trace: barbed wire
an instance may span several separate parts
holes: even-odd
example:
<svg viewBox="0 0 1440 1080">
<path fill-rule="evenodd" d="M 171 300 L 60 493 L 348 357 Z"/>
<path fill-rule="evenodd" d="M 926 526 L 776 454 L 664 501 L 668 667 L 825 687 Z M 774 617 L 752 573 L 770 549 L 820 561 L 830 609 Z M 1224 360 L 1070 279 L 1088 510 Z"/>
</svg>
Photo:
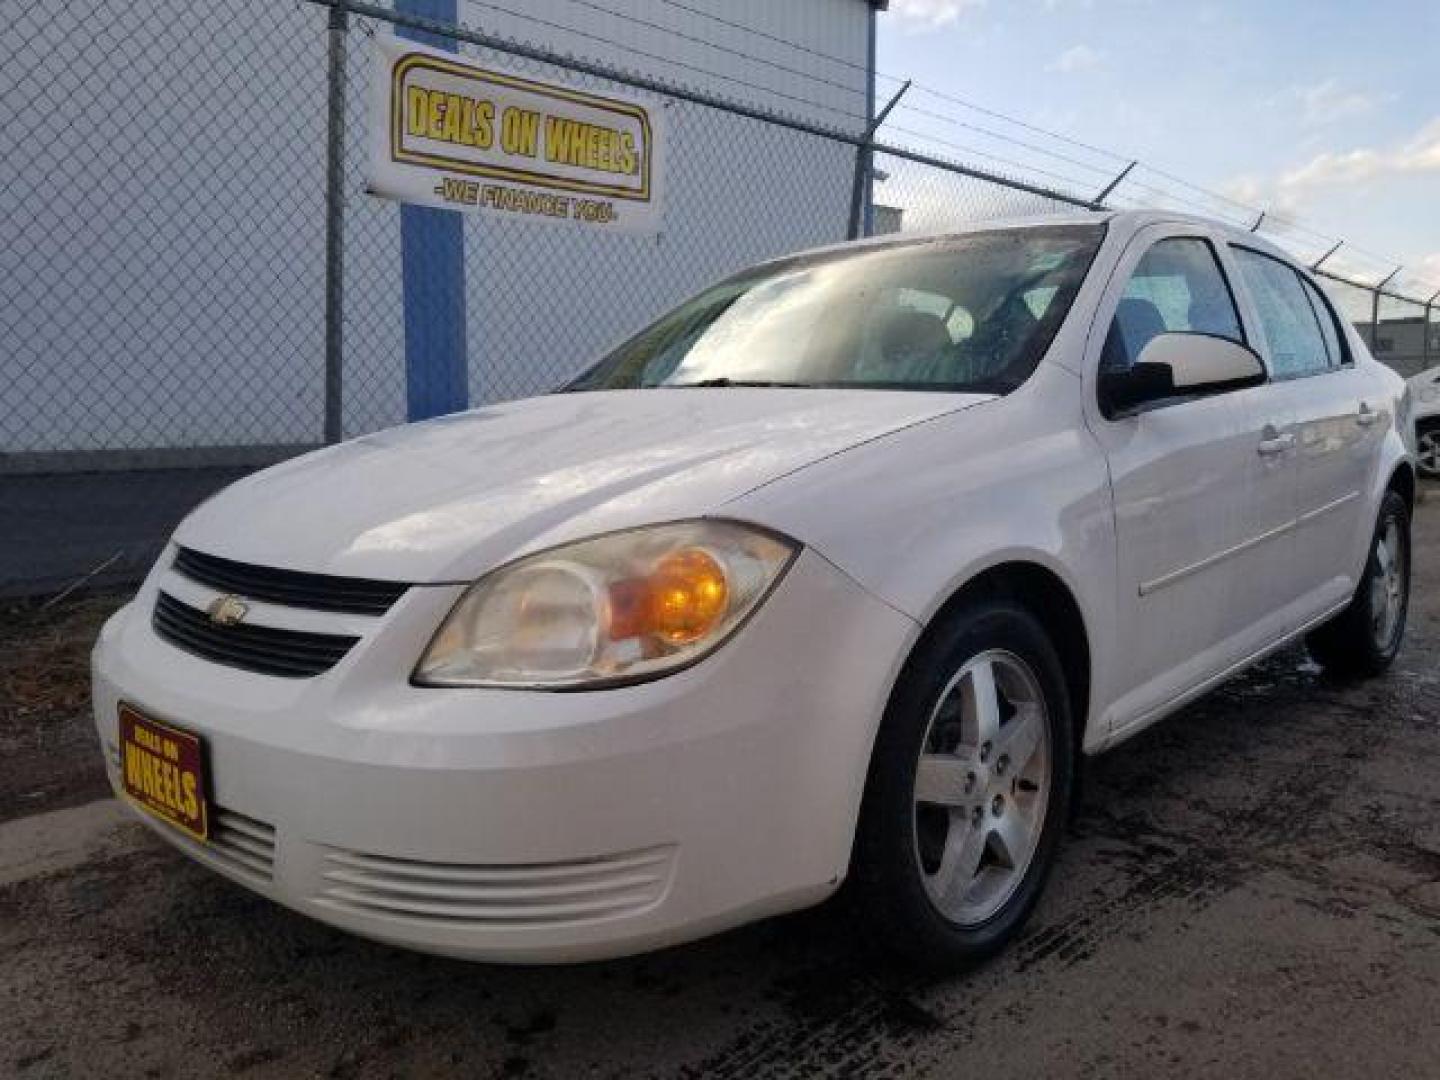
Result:
<svg viewBox="0 0 1440 1080">
<path fill-rule="evenodd" d="M 1115 170 L 1107 166 L 1096 165 L 1026 141 L 981 126 L 968 123 L 952 116 L 908 104 L 902 101 L 897 107 L 896 111 L 914 114 L 969 130 L 1006 143 L 1017 146 L 1078 167 L 1094 171 L 1107 179 L 1115 174 Z"/>
<path fill-rule="evenodd" d="M 1119 172 L 1112 164 L 1131 165 L 1136 172 L 1151 174 L 1212 202 L 1245 213 L 1247 222 L 1280 224 L 1329 245 L 1343 239 L 1311 227 L 1284 212 L 1250 204 L 1197 183 L 1141 158 L 1100 146 L 1027 121 L 926 83 L 903 80 L 919 93 L 1106 159 L 1112 165 L 1103 165 L 1003 132 L 902 100 L 895 110 L 957 127 L 1108 178 Z M 710 77 L 720 79 L 853 120 L 854 115 L 829 103 L 758 85 L 738 77 L 640 50 L 615 40 L 487 0 L 469 0 L 474 4 Z M 797 78 L 857 93 L 854 87 L 644 18 L 621 12 L 593 0 L 568 0 L 572 4 L 758 64 Z M 890 122 L 885 129 L 1017 169 L 1021 176 L 1035 176 L 1061 182 L 1076 192 L 1086 190 L 1086 182 L 1031 162 L 1025 162 Z M 869 75 L 870 67 L 704 10 L 679 0 L 658 0 L 666 6 L 751 36 Z M 1218 209 L 1146 182 L 1132 173 L 1121 182 L 1125 189 L 1142 191 L 1207 216 L 1222 216 Z M 1346 250 L 1394 267 L 1404 262 L 1346 241 Z M 902 77 L 875 70 L 875 78 L 901 84 Z M 1427 288 L 1435 284 L 1412 274 L 1413 281 Z"/>
<path fill-rule="evenodd" d="M 1066 175 L 1054 172 L 1032 164 L 1018 162 L 1012 159 L 932 134 L 920 132 L 898 125 L 886 125 L 889 131 L 906 135 L 912 138 L 924 140 L 951 150 L 988 159 L 1018 170 L 1021 174 L 1031 174 L 1062 182 L 1071 188 L 1070 194 L 1077 194 L 1085 189 L 1084 183 Z"/>
<path fill-rule="evenodd" d="M 1284 212 L 1249 203 L 1197 183 L 1141 157 L 1121 153 L 1027 121 L 946 90 L 877 70 L 873 76 L 893 84 L 909 82 L 915 91 L 1104 158 L 1113 163 L 1130 164 L 1211 201 L 1244 212 L 1249 220 L 1269 220 L 1330 245 L 1343 238 L 1315 228 Z M 574 4 L 760 64 L 806 80 L 856 93 L 856 88 L 661 24 L 609 8 L 592 0 L 568 0 Z M 1109 176 L 1118 171 L 1029 141 L 903 101 L 896 110 L 944 122 L 1073 166 Z M 705 10 L 679 0 L 657 0 L 664 5 L 715 24 L 869 75 L 868 66 Z M 1047 169 L 937 138 L 939 143 L 1042 176 L 1081 186 L 1079 182 Z M 1124 180 L 1125 185 L 1166 199 L 1214 217 L 1219 211 L 1137 179 L 1132 175 Z M 1402 261 L 1347 241 L 1346 250 L 1392 266 L 1404 266 Z M 547 21 L 480 0 L 471 1 L 534 21 Z M 810 105 L 835 111 L 834 107 L 800 98 Z M 1423 278 L 1412 275 L 1416 283 L 1434 285 Z M 723 73 L 707 72 L 715 77 L 728 78 Z"/>
</svg>

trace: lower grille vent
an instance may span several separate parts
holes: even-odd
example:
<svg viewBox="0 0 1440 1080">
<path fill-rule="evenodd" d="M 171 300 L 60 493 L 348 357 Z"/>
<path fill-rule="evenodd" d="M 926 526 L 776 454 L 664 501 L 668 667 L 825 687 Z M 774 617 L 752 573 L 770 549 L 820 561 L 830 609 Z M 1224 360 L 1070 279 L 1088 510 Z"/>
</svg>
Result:
<svg viewBox="0 0 1440 1080">
<path fill-rule="evenodd" d="M 275 831 L 272 826 L 236 812 L 214 806 L 209 842 L 205 850 L 230 869 L 268 881 L 273 879 L 275 853 Z"/>
<path fill-rule="evenodd" d="M 391 916 L 480 927 L 531 927 L 581 923 L 635 914 L 660 901 L 669 885 L 675 848 L 663 847 L 579 861 L 516 865 L 482 865 L 410 861 L 342 851 L 331 852 L 325 860 L 321 898 L 333 906 L 359 914 Z"/>
</svg>

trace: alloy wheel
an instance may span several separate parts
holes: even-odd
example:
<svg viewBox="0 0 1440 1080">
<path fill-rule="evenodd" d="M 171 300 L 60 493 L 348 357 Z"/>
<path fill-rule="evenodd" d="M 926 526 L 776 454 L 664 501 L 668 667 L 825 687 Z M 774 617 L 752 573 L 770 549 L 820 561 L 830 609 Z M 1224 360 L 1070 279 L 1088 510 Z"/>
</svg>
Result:
<svg viewBox="0 0 1440 1080">
<path fill-rule="evenodd" d="M 1387 519 L 1376 543 L 1375 558 L 1378 570 L 1371 581 L 1371 612 L 1375 645 L 1383 652 L 1390 648 L 1404 611 L 1406 601 L 1407 569 L 1404 548 L 1404 540 L 1400 523 L 1392 516 Z"/>
<path fill-rule="evenodd" d="M 1426 430 L 1420 434 L 1417 441 L 1417 462 L 1421 471 L 1434 476 L 1440 476 L 1440 428 Z"/>
<path fill-rule="evenodd" d="M 1000 911 L 1022 883 L 1041 839 L 1050 792 L 1052 760 L 1049 719 L 1039 681 L 1023 659 L 1005 650 L 989 650 L 968 660 L 947 684 L 932 711 L 914 775 L 915 853 L 925 889 L 938 912 L 950 923 L 964 927 L 979 925 Z"/>
</svg>

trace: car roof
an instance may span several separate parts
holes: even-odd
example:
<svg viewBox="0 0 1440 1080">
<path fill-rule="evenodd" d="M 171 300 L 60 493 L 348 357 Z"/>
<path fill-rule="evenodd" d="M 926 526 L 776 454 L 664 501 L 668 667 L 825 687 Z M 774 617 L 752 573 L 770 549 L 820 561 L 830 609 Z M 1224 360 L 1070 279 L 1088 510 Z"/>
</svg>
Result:
<svg viewBox="0 0 1440 1080">
<path fill-rule="evenodd" d="M 1294 257 L 1261 235 L 1212 218 L 1163 209 L 1092 210 L 1075 209 L 1060 212 L 980 220 L 940 230 L 895 233 L 826 245 L 785 256 L 790 258 L 844 251 L 940 242 L 980 232 L 1054 226 L 1103 223 L 1108 226 L 1111 241 L 1125 242 L 1138 231 L 1152 225 L 1199 226 L 1219 234 L 1225 239 L 1265 252 L 1294 265 L 1299 265 Z"/>
</svg>

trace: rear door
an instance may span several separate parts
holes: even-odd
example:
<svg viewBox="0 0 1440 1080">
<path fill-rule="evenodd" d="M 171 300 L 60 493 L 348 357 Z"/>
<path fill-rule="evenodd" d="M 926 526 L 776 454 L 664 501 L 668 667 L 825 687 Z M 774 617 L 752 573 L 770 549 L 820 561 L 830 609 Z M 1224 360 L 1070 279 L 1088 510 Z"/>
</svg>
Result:
<svg viewBox="0 0 1440 1080">
<path fill-rule="evenodd" d="M 1290 265 L 1268 254 L 1234 245 L 1233 257 L 1260 330 L 1258 345 L 1271 369 L 1271 397 L 1293 418 L 1297 467 L 1294 560 L 1287 580 L 1298 621 L 1306 620 L 1352 595 L 1371 525 L 1365 494 L 1377 463 L 1384 432 L 1390 420 L 1380 414 L 1385 407 L 1365 373 L 1350 357 L 1333 308 L 1316 286 Z"/>
<path fill-rule="evenodd" d="M 1092 430 L 1108 455 L 1117 535 L 1117 668 L 1110 722 L 1119 731 L 1240 659 L 1256 624 L 1273 613 L 1277 602 L 1274 577 L 1285 565 L 1284 545 L 1294 509 L 1294 458 L 1280 439 L 1273 454 L 1261 443 L 1282 432 L 1267 432 L 1254 400 L 1266 387 L 1177 401 L 1133 415 L 1106 417 L 1098 404 L 1097 375 L 1086 390 Z M 1214 335 L 1245 343 L 1243 324 L 1214 239 L 1204 230 L 1157 226 L 1140 232 L 1125 253 L 1097 313 L 1086 370 L 1092 373 L 1132 365 L 1149 339 L 1162 332 Z"/>
</svg>

